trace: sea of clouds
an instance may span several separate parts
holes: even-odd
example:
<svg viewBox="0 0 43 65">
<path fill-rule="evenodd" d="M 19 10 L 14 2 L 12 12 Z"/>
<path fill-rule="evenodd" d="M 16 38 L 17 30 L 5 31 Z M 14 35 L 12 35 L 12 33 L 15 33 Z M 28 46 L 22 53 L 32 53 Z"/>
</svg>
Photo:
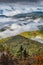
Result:
<svg viewBox="0 0 43 65">
<path fill-rule="evenodd" d="M 39 6 L 40 7 L 36 6 L 33 6 L 35 7 L 28 5 L 24 5 L 16 4 L 10 5 L 12 4 L 5 4 L 1 5 L 0 3 L 0 29 L 5 28 L 7 29 L 5 31 L 1 31 L 0 34 L 0 39 L 3 38 L 17 35 L 23 32 L 28 31 L 34 31 L 39 30 L 38 26 L 43 25 L 43 19 L 42 18 L 32 19 L 30 17 L 20 18 L 11 18 L 14 16 L 20 14 L 28 13 L 37 12 L 37 11 L 40 12 L 40 11 L 43 12 L 43 7 Z M 7 16 L 7 17 L 6 18 L 6 16 Z"/>
</svg>

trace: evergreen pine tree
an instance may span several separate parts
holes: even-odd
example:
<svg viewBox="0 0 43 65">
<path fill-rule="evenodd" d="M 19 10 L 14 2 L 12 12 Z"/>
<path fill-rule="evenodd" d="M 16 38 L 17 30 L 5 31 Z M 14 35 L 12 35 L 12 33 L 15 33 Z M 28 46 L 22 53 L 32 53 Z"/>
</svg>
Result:
<svg viewBox="0 0 43 65">
<path fill-rule="evenodd" d="M 26 49 L 24 49 L 23 54 L 24 59 L 26 59 L 27 55 L 28 55 Z"/>
</svg>

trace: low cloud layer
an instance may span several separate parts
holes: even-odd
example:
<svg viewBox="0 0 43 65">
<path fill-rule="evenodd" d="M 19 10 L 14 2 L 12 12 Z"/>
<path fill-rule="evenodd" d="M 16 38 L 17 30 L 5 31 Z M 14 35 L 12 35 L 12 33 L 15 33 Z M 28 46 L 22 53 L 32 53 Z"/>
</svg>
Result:
<svg viewBox="0 0 43 65">
<path fill-rule="evenodd" d="M 33 15 L 29 17 L 30 16 L 24 15 L 26 14 L 30 15 L 28 13 L 36 12 L 38 14 L 43 14 L 43 7 L 39 6 L 33 6 L 35 7 L 27 5 L 22 5 L 17 3 L 15 4 L 10 5 L 12 4 L 7 5 L 9 4 L 2 4 L 4 5 L 0 4 L 0 29 L 5 28 L 5 30 L 0 32 L 0 38 L 6 38 L 4 37 L 14 36 L 26 31 L 32 31 L 39 30 L 38 26 L 41 25 L 42 27 L 43 23 L 43 19 L 40 17 L 38 18 L 37 16 L 36 19 L 33 19 Z M 20 15 L 19 16 L 19 14 L 20 14 Z M 35 14 L 35 16 L 36 16 L 36 15 Z M 14 17 L 13 18 L 13 16 L 14 16 Z M 15 19 L 15 17 L 16 17 L 16 18 Z M 20 17 L 20 18 L 19 19 L 19 17 Z"/>
<path fill-rule="evenodd" d="M 4 24 L 4 28 L 6 28 L 6 30 L 2 32 L 0 32 L 0 39 L 3 38 L 4 38 L 17 35 L 23 32 L 28 31 L 34 31 L 39 30 L 38 26 L 43 25 L 43 21 L 42 23 L 41 19 L 37 19 L 33 20 L 28 20 L 27 22 L 23 21 L 22 20 L 22 24 L 21 22 L 10 24 L 12 25 L 10 25 L 5 26 Z M 31 22 L 32 21 L 34 22 Z M 39 22 L 40 22 L 40 23 L 39 24 Z M 25 23 L 25 24 L 24 25 L 24 23 Z"/>
</svg>

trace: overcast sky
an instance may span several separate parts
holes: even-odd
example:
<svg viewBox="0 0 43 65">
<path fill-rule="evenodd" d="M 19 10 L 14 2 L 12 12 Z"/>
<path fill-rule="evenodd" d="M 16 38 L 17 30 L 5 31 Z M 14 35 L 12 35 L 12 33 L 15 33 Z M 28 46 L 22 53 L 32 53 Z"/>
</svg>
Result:
<svg viewBox="0 0 43 65">
<path fill-rule="evenodd" d="M 27 4 L 25 5 L 29 4 L 32 5 L 30 4 L 35 5 L 43 6 L 43 0 L 0 0 L 0 4 L 1 2 L 4 3 L 16 3 Z"/>
<path fill-rule="evenodd" d="M 24 2 L 22 1 L 31 2 L 36 2 L 43 1 L 43 0 L 0 0 L 0 2 Z"/>
</svg>

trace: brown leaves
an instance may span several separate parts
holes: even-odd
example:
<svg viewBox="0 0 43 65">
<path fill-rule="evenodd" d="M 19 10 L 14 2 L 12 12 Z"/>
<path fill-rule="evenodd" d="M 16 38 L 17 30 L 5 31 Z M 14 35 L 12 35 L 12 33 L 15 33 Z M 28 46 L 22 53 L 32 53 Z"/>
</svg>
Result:
<svg viewBox="0 0 43 65">
<path fill-rule="evenodd" d="M 35 57 L 34 55 L 35 65 L 43 65 L 43 56 L 41 55 L 36 55 Z"/>
</svg>

